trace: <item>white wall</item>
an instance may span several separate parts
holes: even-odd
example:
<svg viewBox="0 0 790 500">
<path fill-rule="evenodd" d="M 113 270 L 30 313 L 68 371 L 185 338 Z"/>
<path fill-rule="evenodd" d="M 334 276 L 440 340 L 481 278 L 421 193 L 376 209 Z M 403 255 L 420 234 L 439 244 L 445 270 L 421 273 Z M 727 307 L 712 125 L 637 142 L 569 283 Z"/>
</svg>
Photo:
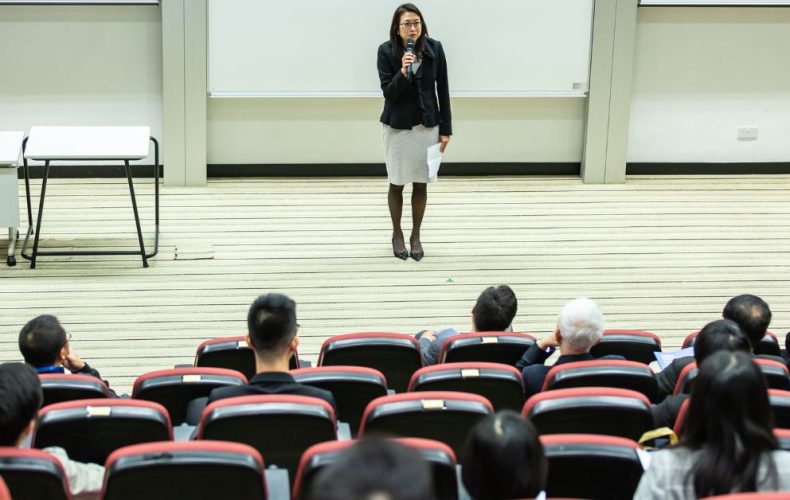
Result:
<svg viewBox="0 0 790 500">
<path fill-rule="evenodd" d="M 378 120 L 383 104 L 383 98 L 305 98 L 301 99 L 210 99 L 208 106 L 208 160 L 209 164 L 332 163 L 383 163 L 382 128 Z M 579 162 L 581 158 L 585 100 L 580 98 L 534 99 L 461 98 L 452 100 L 454 135 L 445 160 L 455 162 Z"/>
<path fill-rule="evenodd" d="M 153 136 L 162 138 L 162 53 L 160 7 L 141 6 L 0 6 L 0 130 L 28 129 L 33 125 L 151 125 Z"/>
<path fill-rule="evenodd" d="M 640 8 L 638 17 L 628 157 L 628 162 L 763 162 L 790 161 L 790 65 L 787 58 L 790 45 L 790 8 Z M 759 138 L 754 141 L 738 141 L 737 127 L 759 126 Z"/>
</svg>

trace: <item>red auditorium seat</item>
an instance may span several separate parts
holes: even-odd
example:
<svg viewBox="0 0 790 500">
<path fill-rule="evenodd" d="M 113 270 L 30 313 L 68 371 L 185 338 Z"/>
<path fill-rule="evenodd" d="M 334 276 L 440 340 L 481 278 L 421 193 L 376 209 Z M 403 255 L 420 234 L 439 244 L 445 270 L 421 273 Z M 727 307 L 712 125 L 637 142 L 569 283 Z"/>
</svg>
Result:
<svg viewBox="0 0 790 500">
<path fill-rule="evenodd" d="M 779 444 L 779 448 L 783 450 L 790 451 L 790 429 L 776 428 L 774 430 L 774 434 L 777 439 Z"/>
<path fill-rule="evenodd" d="M 443 344 L 439 359 L 439 363 L 468 362 L 473 361 L 499 363 L 514 366 L 520 360 L 524 353 L 536 340 L 533 336 L 523 333 L 501 332 L 481 332 L 477 333 L 465 333 L 448 338 Z"/>
<path fill-rule="evenodd" d="M 637 440 L 654 426 L 649 401 L 643 394 L 628 389 L 593 387 L 561 389 L 539 393 L 529 398 L 522 409 L 522 414 L 534 423 L 540 434 L 584 433 L 617 436 Z"/>
<path fill-rule="evenodd" d="M 43 402 L 42 407 L 52 404 L 61 402 L 84 399 L 111 398 L 112 395 L 107 385 L 101 380 L 93 376 L 76 374 L 40 374 L 39 378 L 41 382 L 43 395 Z"/>
<path fill-rule="evenodd" d="M 774 416 L 774 427 L 786 429 L 790 429 L 790 391 L 774 389 L 769 389 L 769 400 Z"/>
<path fill-rule="evenodd" d="M 185 421 L 187 404 L 192 400 L 201 397 L 207 397 L 214 388 L 229 386 L 245 385 L 247 381 L 246 377 L 238 371 L 218 368 L 193 367 L 189 368 L 179 368 L 155 371 L 144 374 L 137 378 L 134 383 L 132 393 L 132 399 L 146 400 L 159 403 L 168 410 L 173 425 L 179 425 Z"/>
<path fill-rule="evenodd" d="M 690 394 L 693 381 L 699 373 L 695 362 L 692 362 L 683 367 L 683 368 L 680 372 L 672 395 L 686 394 Z"/>
<path fill-rule="evenodd" d="M 319 353 L 318 366 L 360 366 L 372 368 L 380 371 L 386 378 L 389 388 L 397 392 L 402 392 L 406 391 L 411 376 L 422 364 L 418 342 L 413 336 L 399 333 L 389 333 L 367 332 L 341 335 L 331 337 L 324 342 Z"/>
<path fill-rule="evenodd" d="M 487 399 L 479 395 L 446 391 L 448 392 L 419 392 L 399 394 L 378 398 L 370 403 L 365 411 L 359 433 L 360 436 L 381 435 L 434 439 L 449 445 L 457 455 L 463 449 L 468 433 L 482 418 L 493 412 L 493 407 Z"/>
<path fill-rule="evenodd" d="M 622 356 L 627 360 L 648 364 L 656 360 L 654 353 L 662 351 L 661 342 L 660 338 L 655 334 L 650 332 L 637 330 L 606 329 L 601 340 L 589 350 L 593 356 L 597 358 L 607 355 L 618 355 Z"/>
<path fill-rule="evenodd" d="M 780 362 L 769 359 L 755 358 L 754 361 L 758 365 L 765 376 L 769 388 L 783 390 L 790 390 L 790 374 L 786 365 Z M 680 373 L 674 390 L 674 394 L 690 394 L 694 379 L 698 372 L 696 363 L 690 363 L 683 368 Z"/>
<path fill-rule="evenodd" d="M 781 362 L 768 359 L 756 358 L 754 360 L 760 368 L 765 376 L 769 388 L 784 390 L 790 390 L 790 373 L 786 365 Z"/>
<path fill-rule="evenodd" d="M 63 447 L 71 459 L 82 462 L 89 462 L 103 464 L 111 452 L 124 446 L 148 442 L 172 440 L 172 427 L 166 408 L 153 402 L 122 399 L 92 399 L 59 403 L 43 408 L 40 412 L 32 440 L 34 447 L 39 449 L 51 446 Z"/>
<path fill-rule="evenodd" d="M 274 465 L 288 470 L 290 478 L 294 478 L 302 453 L 311 446 L 319 442 L 336 440 L 336 418 L 332 406 L 321 399 L 303 396 L 289 395 L 257 395 L 228 398 L 213 402 L 204 409 L 197 432 L 197 439 L 231 441 L 250 445 L 259 451 L 269 466 Z"/>
<path fill-rule="evenodd" d="M 6 484 L 0 475 L 0 500 L 11 500 L 11 496 Z"/>
<path fill-rule="evenodd" d="M 512 366 L 496 363 L 474 362 L 464 363 L 446 363 L 422 368 L 413 374 L 409 386 L 409 392 L 424 391 L 453 391 L 477 394 L 484 397 L 490 401 L 495 411 L 506 409 L 518 411 L 522 408 L 524 401 L 524 393 L 523 380 L 519 371 Z"/>
<path fill-rule="evenodd" d="M 338 420 L 348 423 L 353 436 L 357 434 L 361 419 L 367 404 L 378 397 L 387 395 L 387 384 L 386 379 L 380 371 L 371 368 L 355 366 L 320 366 L 322 367 L 306 368 L 291 371 L 292 376 L 300 383 L 328 390 L 333 394 L 338 412 L 337 416 Z"/>
<path fill-rule="evenodd" d="M 633 390 L 645 395 L 651 402 L 656 403 L 659 396 L 655 374 L 651 368 L 641 362 L 618 360 L 592 360 L 567 363 L 553 366 L 547 374 L 542 389 L 542 391 L 580 387 L 607 387 L 627 389 Z"/>
<path fill-rule="evenodd" d="M 683 427 L 685 423 L 687 417 L 690 401 L 690 399 L 686 399 L 682 404 L 679 411 L 673 428 L 673 432 L 679 437 L 680 437 L 683 431 Z"/>
<path fill-rule="evenodd" d="M 757 346 L 754 346 L 754 353 L 757 355 L 768 355 L 781 357 L 781 350 L 776 336 L 772 331 L 767 331 L 765 336 L 759 341 Z M 688 335 L 684 340 L 682 346 L 683 349 L 691 347 L 695 344 L 699 331 L 695 331 Z"/>
<path fill-rule="evenodd" d="M 11 493 L 11 498 L 22 499 L 66 500 L 71 499 L 67 477 L 59 461 L 54 456 L 40 450 L 28 449 L 19 449 L 12 447 L 0 447 L 0 475 Z"/>
<path fill-rule="evenodd" d="M 704 497 L 703 500 L 787 500 L 790 493 L 786 492 L 761 492 L 739 493 L 733 493 L 724 495 L 720 495 L 708 497 Z"/>
<path fill-rule="evenodd" d="M 249 500 L 265 500 L 267 496 L 264 462 L 259 452 L 246 444 L 212 441 L 192 441 L 188 442 L 163 442 L 130 446 L 117 450 L 111 454 L 106 463 L 106 471 L 103 495 L 103 500 L 171 500 L 176 498 L 205 499 L 235 498 Z"/>
<path fill-rule="evenodd" d="M 548 497 L 599 498 L 603 498 L 615 500 L 632 498 L 643 473 L 643 467 L 638 454 L 639 445 L 633 440 L 618 437 L 582 434 L 554 434 L 540 437 L 549 464 L 546 490 Z"/>
<path fill-rule="evenodd" d="M 431 466 L 435 493 L 435 499 L 440 500 L 458 500 L 458 486 L 456 470 L 456 457 L 452 450 L 445 444 L 435 440 L 415 438 L 399 438 L 395 440 L 416 450 Z M 322 469 L 335 462 L 340 454 L 356 442 L 352 440 L 320 443 L 309 448 L 302 456 L 294 483 L 292 500 L 303 500 L 308 497 L 313 482 Z"/>
<path fill-rule="evenodd" d="M 256 374 L 256 367 L 254 353 L 247 343 L 244 336 L 236 336 L 211 339 L 201 343 L 197 349 L 194 365 L 198 367 L 205 367 L 224 368 L 239 371 L 249 380 Z M 290 359 L 290 369 L 299 368 L 298 354 Z"/>
</svg>

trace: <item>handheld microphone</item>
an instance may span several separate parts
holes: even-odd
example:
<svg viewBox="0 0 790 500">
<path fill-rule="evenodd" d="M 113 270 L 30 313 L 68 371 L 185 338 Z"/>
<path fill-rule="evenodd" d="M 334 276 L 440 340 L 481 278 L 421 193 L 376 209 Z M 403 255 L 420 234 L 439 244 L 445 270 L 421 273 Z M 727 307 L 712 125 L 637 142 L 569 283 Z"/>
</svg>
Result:
<svg viewBox="0 0 790 500">
<path fill-rule="evenodd" d="M 413 54 L 414 54 L 414 48 L 415 42 L 413 38 L 408 38 L 406 44 L 406 53 Z M 408 66 L 408 70 L 407 70 L 409 74 L 413 74 L 412 66 L 412 62 Z"/>
</svg>

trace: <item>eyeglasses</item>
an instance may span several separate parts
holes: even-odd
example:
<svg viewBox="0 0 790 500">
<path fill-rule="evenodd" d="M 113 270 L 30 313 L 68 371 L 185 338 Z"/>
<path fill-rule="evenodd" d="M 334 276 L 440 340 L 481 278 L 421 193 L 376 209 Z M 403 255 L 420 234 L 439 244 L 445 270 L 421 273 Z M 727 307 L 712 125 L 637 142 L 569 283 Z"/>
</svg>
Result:
<svg viewBox="0 0 790 500">
<path fill-rule="evenodd" d="M 401 27 L 405 29 L 409 29 L 413 28 L 418 29 L 421 27 L 421 21 L 416 21 L 410 22 L 412 21 L 408 21 L 400 24 Z"/>
</svg>

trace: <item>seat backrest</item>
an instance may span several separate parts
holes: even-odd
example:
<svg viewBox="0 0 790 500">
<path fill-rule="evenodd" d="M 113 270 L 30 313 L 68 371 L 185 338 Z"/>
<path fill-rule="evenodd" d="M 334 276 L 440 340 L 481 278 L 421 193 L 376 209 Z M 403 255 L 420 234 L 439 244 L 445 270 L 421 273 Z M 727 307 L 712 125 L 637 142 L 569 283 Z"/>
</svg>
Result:
<svg viewBox="0 0 790 500">
<path fill-rule="evenodd" d="M 90 462 L 102 465 L 111 452 L 124 446 L 148 442 L 172 440 L 172 429 L 167 410 L 159 404 L 153 402 L 124 399 L 92 399 L 59 403 L 43 408 L 39 413 L 39 417 L 32 439 L 33 446 L 40 449 L 51 446 L 63 447 L 71 459 L 81 462 Z"/>
<path fill-rule="evenodd" d="M 194 399 L 201 397 L 207 397 L 213 389 L 226 386 L 239 386 L 247 383 L 247 378 L 238 371 L 220 368 L 188 367 L 154 371 L 142 375 L 135 380 L 131 398 L 156 402 L 162 405 L 168 410 L 173 425 L 179 425 L 185 421 L 187 404 Z"/>
<path fill-rule="evenodd" d="M 201 343 L 197 349 L 194 363 L 195 367 L 207 367 L 224 368 L 239 371 L 249 380 L 256 374 L 255 354 L 247 343 L 245 336 L 234 336 L 211 339 Z M 299 369 L 298 353 L 290 359 L 290 369 Z"/>
<path fill-rule="evenodd" d="M 380 434 L 392 436 L 425 438 L 437 440 L 446 444 L 458 455 L 462 450 L 469 432 L 482 418 L 494 411 L 491 403 L 484 397 L 474 394 L 445 391 L 443 392 L 418 392 L 399 394 L 378 398 L 370 403 L 364 413 L 359 435 Z"/>
<path fill-rule="evenodd" d="M 298 369 L 290 372 L 297 382 L 327 390 L 333 394 L 337 410 L 337 420 L 348 423 L 353 436 L 357 434 L 361 419 L 367 404 L 376 398 L 387 395 L 387 384 L 385 376 L 379 371 L 368 367 L 350 366 L 322 366 L 318 367 Z"/>
<path fill-rule="evenodd" d="M 768 390 L 770 404 L 773 411 L 774 423 L 774 428 L 779 428 L 790 429 L 790 391 L 775 389 L 770 389 Z"/>
<path fill-rule="evenodd" d="M 439 359 L 439 363 L 464 362 L 469 362 L 473 361 L 499 363 L 514 366 L 521 358 L 526 350 L 536 341 L 534 337 L 526 333 L 503 332 L 479 332 L 477 333 L 465 333 L 450 337 L 443 344 Z"/>
<path fill-rule="evenodd" d="M 452 450 L 445 444 L 435 440 L 415 438 L 398 438 L 396 441 L 417 451 L 424 460 L 431 466 L 436 500 L 456 500 L 458 496 L 458 487 L 456 471 L 456 457 Z M 320 443 L 309 448 L 302 456 L 294 483 L 292 500 L 300 500 L 308 498 L 314 481 L 321 470 L 335 462 L 344 451 L 354 444 L 353 440 Z"/>
<path fill-rule="evenodd" d="M 775 428 L 773 432 L 779 444 L 779 448 L 786 451 L 790 451 L 790 429 L 780 428 Z"/>
<path fill-rule="evenodd" d="M 265 500 L 267 496 L 264 462 L 259 452 L 247 445 L 235 443 L 207 441 L 151 443 L 126 447 L 113 452 L 107 460 L 103 500 L 168 500 L 178 498 L 239 498 L 254 500 Z"/>
<path fill-rule="evenodd" d="M 758 365 L 765 376 L 769 388 L 784 390 L 790 390 L 790 373 L 786 365 L 783 363 L 769 359 L 754 358 L 755 363 Z"/>
<path fill-rule="evenodd" d="M 523 380 L 519 371 L 512 366 L 496 363 L 474 362 L 464 363 L 446 363 L 422 368 L 413 374 L 409 386 L 409 392 L 422 391 L 450 391 L 471 393 L 481 395 L 490 401 L 495 411 L 506 409 L 518 411 L 522 408 L 524 401 L 524 393 Z"/>
<path fill-rule="evenodd" d="M 618 436 L 636 440 L 653 427 L 653 420 L 649 400 L 641 393 L 626 389 L 598 387 L 585 387 L 583 388 L 560 389 L 539 393 L 529 398 L 522 409 L 522 415 L 531 420 L 541 434 L 585 433 Z"/>
<path fill-rule="evenodd" d="M 677 415 L 673 429 L 673 432 L 679 437 L 682 435 L 684 426 L 686 421 L 689 409 L 690 401 L 690 397 L 682 403 Z"/>
<path fill-rule="evenodd" d="M 331 337 L 324 342 L 319 353 L 318 366 L 362 366 L 376 369 L 383 373 L 386 378 L 389 388 L 397 392 L 406 392 L 411 375 L 422 366 L 419 345 L 414 336 L 397 333 L 368 332 L 340 335 Z"/>
<path fill-rule="evenodd" d="M 755 355 L 764 355 L 781 356 L 781 350 L 776 335 L 770 331 L 766 331 L 765 335 L 753 349 Z M 688 334 L 683 342 L 682 347 L 683 349 L 691 347 L 695 344 L 699 331 Z"/>
<path fill-rule="evenodd" d="M 650 332 L 638 330 L 606 329 L 603 333 L 601 340 L 589 350 L 596 359 L 606 355 L 618 355 L 622 356 L 627 360 L 648 364 L 656 360 L 654 353 L 662 351 L 660 338 L 655 334 Z"/>
<path fill-rule="evenodd" d="M 110 391 L 106 384 L 101 380 L 93 376 L 77 374 L 40 374 L 39 378 L 41 382 L 43 397 L 42 407 L 52 404 L 67 401 L 86 399 L 109 398 L 112 396 Z"/>
<path fill-rule="evenodd" d="M 690 394 L 694 379 L 695 379 L 699 372 L 697 368 L 696 362 L 690 362 L 683 367 L 679 374 L 673 393 L 673 395 L 686 394 Z"/>
<path fill-rule="evenodd" d="M 317 398 L 293 395 L 256 395 L 228 398 L 213 402 L 204 409 L 197 432 L 197 439 L 229 441 L 248 444 L 260 452 L 265 458 L 269 466 L 274 465 L 288 470 L 291 478 L 295 477 L 300 457 L 306 449 L 318 442 L 337 440 L 335 412 L 331 405 L 325 401 Z"/>
<path fill-rule="evenodd" d="M 651 402 L 656 403 L 659 396 L 655 374 L 651 368 L 641 362 L 618 360 L 589 360 L 562 364 L 553 366 L 547 374 L 544 380 L 543 391 L 577 387 L 611 387 L 635 390 L 645 395 Z"/>
<path fill-rule="evenodd" d="M 711 496 L 709 497 L 704 497 L 704 500 L 787 500 L 788 496 L 788 491 L 777 492 L 773 491 L 769 491 L 767 492 L 732 493 L 731 494 Z"/>
<path fill-rule="evenodd" d="M 632 499 L 644 471 L 638 452 L 639 446 L 635 441 L 619 437 L 582 434 L 554 434 L 540 437 L 549 464 L 546 491 L 549 497 L 583 498 Z"/>
<path fill-rule="evenodd" d="M 32 499 L 67 500 L 71 498 L 67 477 L 59 460 L 51 454 L 36 449 L 18 449 L 14 447 L 0 447 L 0 475 L 4 480 L 12 498 L 17 499 Z"/>
</svg>

